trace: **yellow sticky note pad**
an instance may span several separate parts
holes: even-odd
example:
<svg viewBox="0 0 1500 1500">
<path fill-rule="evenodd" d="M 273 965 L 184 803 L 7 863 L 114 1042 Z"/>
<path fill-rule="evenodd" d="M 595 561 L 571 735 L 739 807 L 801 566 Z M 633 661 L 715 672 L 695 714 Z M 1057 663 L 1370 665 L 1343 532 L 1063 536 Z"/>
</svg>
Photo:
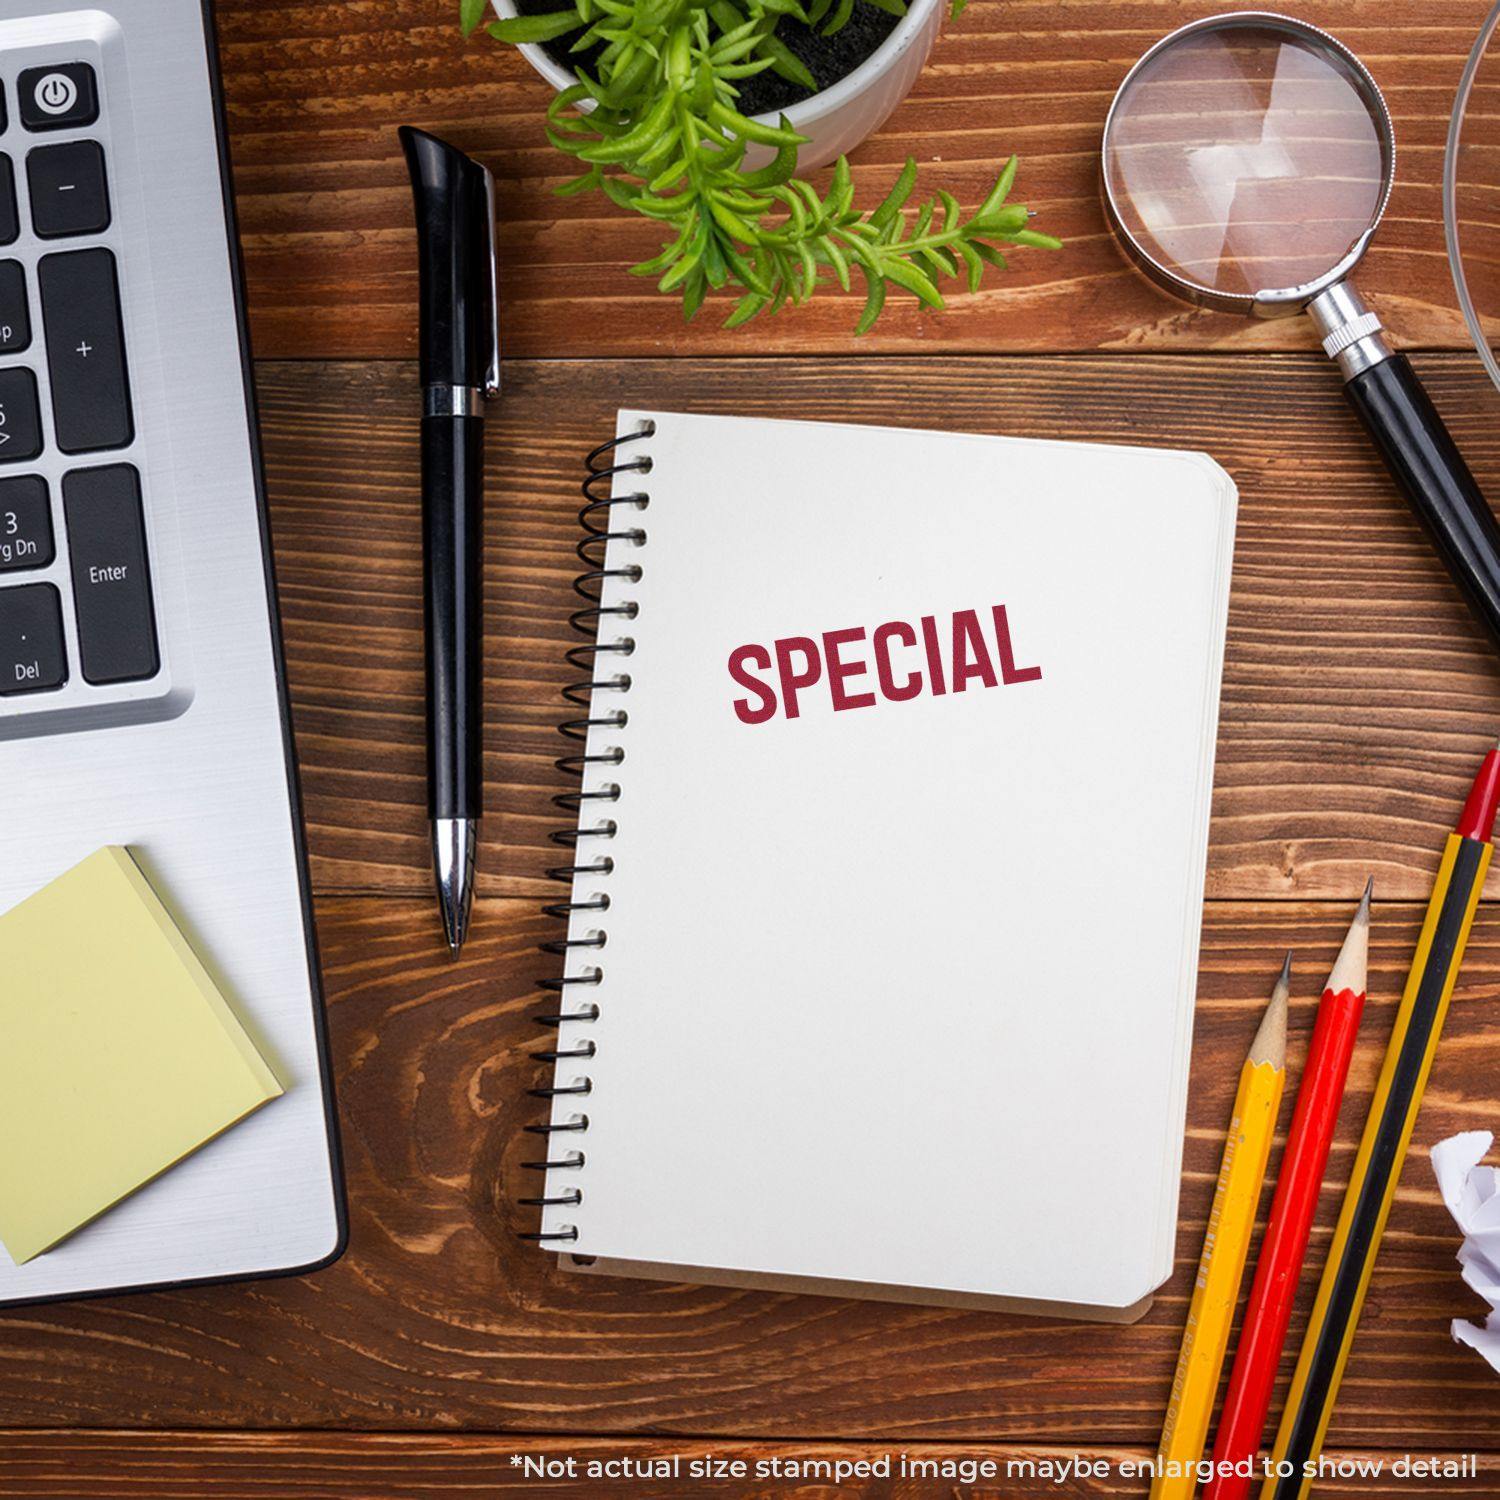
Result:
<svg viewBox="0 0 1500 1500">
<path fill-rule="evenodd" d="M 41 1254 L 283 1091 L 127 850 L 106 847 L 0 918 L 0 1242 L 19 1265 Z"/>
</svg>

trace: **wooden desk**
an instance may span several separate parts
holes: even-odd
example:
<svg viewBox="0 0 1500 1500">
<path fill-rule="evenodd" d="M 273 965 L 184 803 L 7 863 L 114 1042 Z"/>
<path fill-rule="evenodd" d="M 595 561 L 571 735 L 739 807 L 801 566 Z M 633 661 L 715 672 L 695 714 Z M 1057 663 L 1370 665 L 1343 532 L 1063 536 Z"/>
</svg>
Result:
<svg viewBox="0 0 1500 1500">
<path fill-rule="evenodd" d="M 936 317 L 903 305 L 857 346 L 848 336 L 859 306 L 833 298 L 726 335 L 707 314 L 692 325 L 623 270 L 655 249 L 651 226 L 548 190 L 566 174 L 540 132 L 546 89 L 509 50 L 458 38 L 453 0 L 220 0 L 277 551 L 351 1195 L 352 1245 L 340 1264 L 310 1279 L 24 1310 L 0 1320 L 0 1494 L 409 1496 L 522 1486 L 510 1455 L 947 1456 L 1142 1455 L 1156 1440 L 1240 1055 L 1284 947 L 1298 950 L 1293 1067 L 1301 1064 L 1318 984 L 1369 870 L 1378 885 L 1371 998 L 1312 1255 L 1320 1262 L 1445 830 L 1500 715 L 1500 671 L 1349 413 L 1306 323 L 1240 323 L 1174 306 L 1131 277 L 1108 241 L 1095 198 L 1097 136 L 1113 87 L 1146 45 L 1212 0 L 978 0 L 942 40 L 914 95 L 857 159 L 874 194 L 913 152 L 936 183 L 971 202 L 999 156 L 1020 152 L 1024 194 L 1068 248 L 1016 256 L 1014 272 Z M 551 808 L 580 463 L 619 402 L 1204 447 L 1231 470 L 1242 489 L 1177 1270 L 1143 1323 L 1119 1330 L 966 1313 L 567 1277 L 513 1238 L 523 1216 L 510 1205 L 528 1086 Z M 413 427 L 415 259 L 396 124 L 433 127 L 491 162 L 499 174 L 508 388 L 489 448 L 487 822 L 476 936 L 456 966 L 439 943 L 424 824 L 417 451 Z M 1479 1452 L 1480 1478 L 1462 1483 L 1352 1479 L 1321 1494 L 1500 1496 L 1500 1379 L 1448 1337 L 1449 1318 L 1479 1312 L 1457 1279 L 1455 1233 L 1434 1192 L 1424 1150 L 1448 1132 L 1500 1124 L 1500 906 L 1482 911 L 1331 1433 L 1330 1448 L 1352 1456 Z M 1301 11 L 1359 50 L 1388 92 L 1400 135 L 1400 180 L 1361 286 L 1417 362 L 1490 494 L 1500 498 L 1500 401 L 1467 348 L 1443 254 L 1438 185 L 1449 105 L 1483 0 L 1305 0 Z M 1123 1495 L 1142 1486 L 1119 1480 L 808 1484 L 806 1495 Z M 531 1481 L 528 1494 L 698 1494 L 689 1482 L 633 1486 Z M 743 1499 L 792 1489 L 750 1480 L 703 1492 Z"/>
</svg>

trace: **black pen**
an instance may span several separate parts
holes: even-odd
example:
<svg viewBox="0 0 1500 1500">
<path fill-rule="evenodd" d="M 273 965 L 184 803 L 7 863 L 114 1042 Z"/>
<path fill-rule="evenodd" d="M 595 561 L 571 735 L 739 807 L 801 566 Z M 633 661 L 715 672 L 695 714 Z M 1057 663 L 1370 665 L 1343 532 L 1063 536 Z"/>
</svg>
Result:
<svg viewBox="0 0 1500 1500">
<path fill-rule="evenodd" d="M 423 398 L 422 441 L 429 807 L 438 895 L 446 936 L 456 956 L 469 927 L 482 796 L 482 523 L 485 402 L 499 393 L 499 346 L 495 243 L 495 194 L 492 173 L 462 153 L 426 132 L 404 127 L 399 131 L 413 183 L 420 252 L 420 357 Z"/>
</svg>

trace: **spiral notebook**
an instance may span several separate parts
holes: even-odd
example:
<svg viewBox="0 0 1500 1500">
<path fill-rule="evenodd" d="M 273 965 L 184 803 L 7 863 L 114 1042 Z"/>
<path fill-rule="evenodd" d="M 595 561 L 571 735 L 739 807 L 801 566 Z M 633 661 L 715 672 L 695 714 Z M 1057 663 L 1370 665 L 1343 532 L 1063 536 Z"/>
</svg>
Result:
<svg viewBox="0 0 1500 1500">
<path fill-rule="evenodd" d="M 1136 1317 L 1172 1267 L 1217 717 L 1236 507 L 1232 480 L 1203 454 L 837 425 L 625 411 L 614 440 L 591 456 L 582 632 L 568 770 L 581 774 L 566 900 L 553 910 L 569 922 L 549 1016 L 547 1160 L 534 1239 L 576 1270 L 938 1303 L 1006 1306 L 1108 1319 Z"/>
</svg>

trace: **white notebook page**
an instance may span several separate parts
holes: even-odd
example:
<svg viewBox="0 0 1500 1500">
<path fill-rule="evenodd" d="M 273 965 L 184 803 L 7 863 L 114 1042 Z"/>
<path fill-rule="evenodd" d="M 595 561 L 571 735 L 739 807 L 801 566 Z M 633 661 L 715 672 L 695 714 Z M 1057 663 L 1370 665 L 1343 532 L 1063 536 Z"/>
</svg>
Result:
<svg viewBox="0 0 1500 1500">
<path fill-rule="evenodd" d="M 595 714 L 628 711 L 625 728 L 594 730 L 588 750 L 624 749 L 619 768 L 590 767 L 588 787 L 619 784 L 617 804 L 585 806 L 583 825 L 613 818 L 616 837 L 580 841 L 580 864 L 608 853 L 614 872 L 578 879 L 574 900 L 609 894 L 608 913 L 575 915 L 572 936 L 607 932 L 603 950 L 575 952 L 569 972 L 603 969 L 598 987 L 569 989 L 569 1003 L 598 1003 L 598 1021 L 562 1027 L 562 1045 L 594 1041 L 594 1059 L 559 1064 L 558 1083 L 590 1077 L 590 1096 L 557 1100 L 554 1121 L 587 1112 L 587 1133 L 553 1137 L 553 1157 L 583 1149 L 584 1168 L 549 1174 L 549 1195 L 581 1189 L 581 1205 L 547 1209 L 543 1229 L 578 1228 L 569 1253 L 681 1266 L 1124 1307 L 1158 1286 L 1171 1269 L 1235 500 L 1230 478 L 1204 455 L 847 426 L 624 412 L 621 434 L 654 420 L 655 435 L 618 453 L 651 455 L 653 472 L 617 482 L 650 494 L 649 510 L 615 507 L 615 530 L 644 525 L 646 545 L 612 544 L 611 567 L 641 566 L 641 581 L 611 580 L 604 602 L 637 601 L 638 619 L 605 618 L 600 640 L 635 639 L 628 693 L 596 693 Z M 874 692 L 873 705 L 837 708 L 826 668 L 787 715 L 775 643 L 801 637 L 852 669 L 839 680 L 846 699 Z M 972 647 L 965 690 L 953 691 L 952 620 L 973 610 L 997 683 L 988 687 Z M 733 706 L 767 707 L 729 673 L 731 652 L 763 646 L 773 665 L 741 664 L 774 695 L 775 713 L 747 724 Z M 935 695 L 922 618 L 932 618 L 948 692 Z M 886 635 L 885 683 L 910 697 L 885 697 L 872 637 L 890 621 L 913 629 Z M 811 671 L 805 651 L 785 650 L 793 680 Z M 994 607 L 1004 606 L 1012 657 L 1005 663 Z M 823 632 L 865 631 L 829 648 Z"/>
</svg>

